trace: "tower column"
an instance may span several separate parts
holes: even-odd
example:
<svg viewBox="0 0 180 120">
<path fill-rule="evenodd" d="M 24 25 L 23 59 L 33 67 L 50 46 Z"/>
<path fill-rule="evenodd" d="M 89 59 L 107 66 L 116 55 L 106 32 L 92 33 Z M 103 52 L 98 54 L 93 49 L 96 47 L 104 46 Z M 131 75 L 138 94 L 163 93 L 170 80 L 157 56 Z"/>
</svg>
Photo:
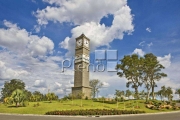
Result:
<svg viewBox="0 0 180 120">
<path fill-rule="evenodd" d="M 90 50 L 89 47 L 90 39 L 88 38 L 83 34 L 77 38 L 76 39 L 75 57 L 75 61 L 74 64 L 75 68 L 74 77 L 74 87 L 72 87 L 72 94 L 77 97 L 78 95 L 82 95 L 83 93 L 83 98 L 87 98 L 85 97 L 91 98 L 91 87 L 89 85 L 89 69 L 88 71 L 89 65 L 89 54 Z"/>
</svg>

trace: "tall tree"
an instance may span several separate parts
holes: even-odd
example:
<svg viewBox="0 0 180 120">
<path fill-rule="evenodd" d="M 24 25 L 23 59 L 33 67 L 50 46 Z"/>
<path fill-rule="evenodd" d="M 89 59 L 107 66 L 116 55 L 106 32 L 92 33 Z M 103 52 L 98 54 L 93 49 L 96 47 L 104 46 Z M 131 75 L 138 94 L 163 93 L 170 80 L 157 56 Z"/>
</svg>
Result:
<svg viewBox="0 0 180 120">
<path fill-rule="evenodd" d="M 129 89 L 127 90 L 126 91 L 125 96 L 128 97 L 128 100 L 129 98 L 132 94 L 132 93 Z"/>
<path fill-rule="evenodd" d="M 138 56 L 137 54 L 135 54 L 131 55 L 124 56 L 124 58 L 120 60 L 121 63 L 116 66 L 117 71 L 118 70 L 117 74 L 119 77 L 123 77 L 127 78 L 128 81 L 126 85 L 128 88 L 131 84 L 131 87 L 135 89 L 135 98 L 138 99 L 139 99 L 138 88 L 140 86 L 143 84 L 142 81 L 142 76 L 143 72 L 142 70 L 143 62 L 143 58 Z"/>
<path fill-rule="evenodd" d="M 26 100 L 30 101 L 30 99 L 32 95 L 32 93 L 30 91 L 26 90 L 24 90 L 24 94 L 26 95 Z"/>
<path fill-rule="evenodd" d="M 163 99 L 163 91 L 161 90 L 160 89 L 157 93 L 157 94 L 160 98 L 162 102 Z"/>
<path fill-rule="evenodd" d="M 118 101 L 119 97 L 121 100 L 122 98 L 124 102 L 124 98 L 123 98 L 125 94 L 125 92 L 124 91 L 116 90 L 115 94 L 117 99 L 117 108 L 118 106 Z"/>
<path fill-rule="evenodd" d="M 173 92 L 171 87 L 168 87 L 166 90 L 166 95 L 168 99 L 168 101 L 172 101 L 172 100 L 173 94 L 172 96 Z"/>
<path fill-rule="evenodd" d="M 177 89 L 175 92 L 175 94 L 178 94 L 180 99 L 180 89 Z"/>
<path fill-rule="evenodd" d="M 103 85 L 102 81 L 101 83 L 100 80 L 96 79 L 92 79 L 91 81 L 90 79 L 90 85 L 92 88 L 92 95 L 94 99 L 95 97 L 99 91 L 99 90 Z"/>
<path fill-rule="evenodd" d="M 151 89 L 152 98 L 155 99 L 154 88 L 157 87 L 156 82 L 157 81 L 159 81 L 162 77 L 166 77 L 168 75 L 160 71 L 165 68 L 163 65 L 161 65 L 157 59 L 157 57 L 151 53 L 148 54 L 144 55 L 143 73 L 143 81 L 147 90 L 147 100 L 149 100 L 150 92 Z"/>
<path fill-rule="evenodd" d="M 17 89 L 24 90 L 25 88 L 25 83 L 22 81 L 18 79 L 13 79 L 10 81 L 5 81 L 4 85 L 4 89 L 3 87 L 1 92 L 2 96 L 2 100 L 3 99 L 7 97 L 10 97 L 13 91 Z"/>
<path fill-rule="evenodd" d="M 164 86 L 161 87 L 161 91 L 163 98 L 164 102 L 165 101 L 165 97 L 167 97 L 166 91 L 166 87 Z"/>
</svg>

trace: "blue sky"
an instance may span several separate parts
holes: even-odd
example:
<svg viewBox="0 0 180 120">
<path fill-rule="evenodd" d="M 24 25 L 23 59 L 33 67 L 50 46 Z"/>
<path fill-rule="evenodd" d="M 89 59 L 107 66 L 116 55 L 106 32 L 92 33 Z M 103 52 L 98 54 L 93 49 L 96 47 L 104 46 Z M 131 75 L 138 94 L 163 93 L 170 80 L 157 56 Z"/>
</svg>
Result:
<svg viewBox="0 0 180 120">
<path fill-rule="evenodd" d="M 118 50 L 118 59 L 121 59 L 124 55 L 136 53 L 142 56 L 147 53 L 152 53 L 156 55 L 161 64 L 162 64 L 167 68 L 163 71 L 168 74 L 168 78 L 163 78 L 158 84 L 157 91 L 161 85 L 171 86 L 173 89 L 180 88 L 179 76 L 180 54 L 180 15 L 179 0 L 126 0 L 114 0 L 113 2 L 110 0 L 103 1 L 99 0 L 94 1 L 90 0 L 68 0 L 70 1 L 62 0 L 20 0 L 16 1 L 8 0 L 1 0 L 0 3 L 0 87 L 2 88 L 5 81 L 15 78 L 21 79 L 27 84 L 26 89 L 33 91 L 38 90 L 44 93 L 49 89 L 60 96 L 67 94 L 71 91 L 71 86 L 73 86 L 73 71 L 69 68 L 65 73 L 61 73 L 61 61 L 64 59 L 69 59 L 74 55 L 75 39 L 77 37 L 83 33 L 91 40 L 91 61 L 94 61 L 94 50 Z M 125 87 L 126 79 L 124 78 L 119 78 L 115 72 L 105 72 L 101 73 L 97 72 L 90 72 L 90 79 L 96 78 L 101 80 L 106 85 L 100 92 L 100 96 L 112 96 L 116 89 L 128 89 Z"/>
</svg>

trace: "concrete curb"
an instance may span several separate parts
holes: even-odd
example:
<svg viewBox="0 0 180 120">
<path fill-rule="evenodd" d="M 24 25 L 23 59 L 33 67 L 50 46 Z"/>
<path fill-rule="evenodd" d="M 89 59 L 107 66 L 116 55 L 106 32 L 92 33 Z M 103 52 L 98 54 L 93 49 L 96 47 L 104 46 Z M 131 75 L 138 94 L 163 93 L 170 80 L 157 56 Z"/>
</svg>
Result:
<svg viewBox="0 0 180 120">
<path fill-rule="evenodd" d="M 90 116 L 73 116 L 59 115 L 45 115 L 31 114 L 22 114 L 8 113 L 0 113 L 0 115 L 7 115 L 22 116 L 34 116 L 49 117 L 75 117 L 80 118 L 95 117 L 122 117 L 137 116 L 141 116 L 152 115 L 156 115 L 167 114 L 180 113 L 180 109 L 179 111 L 166 112 L 152 113 L 137 114 L 131 114 L 117 115 L 106 115 L 100 116 L 102 115 Z"/>
</svg>

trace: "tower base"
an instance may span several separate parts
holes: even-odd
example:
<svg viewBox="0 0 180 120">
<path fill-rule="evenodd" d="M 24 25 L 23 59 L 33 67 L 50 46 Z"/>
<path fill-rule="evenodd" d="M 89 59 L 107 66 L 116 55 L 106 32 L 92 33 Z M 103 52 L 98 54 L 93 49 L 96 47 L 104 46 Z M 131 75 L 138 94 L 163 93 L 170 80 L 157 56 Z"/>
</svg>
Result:
<svg viewBox="0 0 180 120">
<path fill-rule="evenodd" d="M 75 98 L 79 98 L 83 92 L 84 95 L 82 97 L 84 100 L 87 96 L 88 99 L 91 99 L 91 89 L 93 88 L 89 87 L 82 86 L 80 87 L 72 87 L 72 93 Z"/>
</svg>

